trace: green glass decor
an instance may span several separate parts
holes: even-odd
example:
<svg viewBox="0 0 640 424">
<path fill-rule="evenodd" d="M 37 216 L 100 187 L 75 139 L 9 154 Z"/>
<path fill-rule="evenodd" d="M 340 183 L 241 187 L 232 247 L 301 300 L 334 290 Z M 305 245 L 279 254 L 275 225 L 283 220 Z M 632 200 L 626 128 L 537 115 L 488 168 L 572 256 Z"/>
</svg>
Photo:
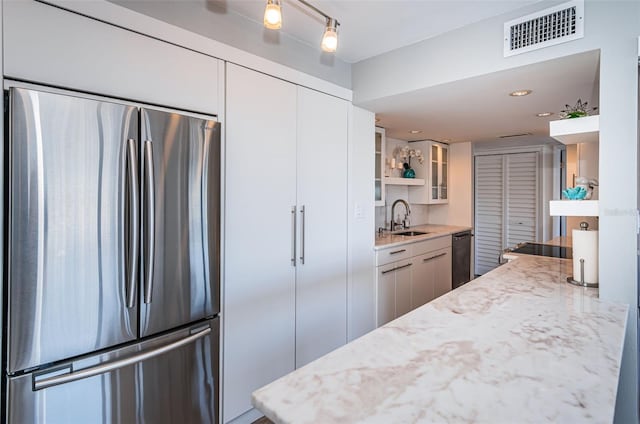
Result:
<svg viewBox="0 0 640 424">
<path fill-rule="evenodd" d="M 403 166 L 404 167 L 403 176 L 405 178 L 415 178 L 415 172 L 410 166 L 408 163 L 404 163 Z"/>
</svg>

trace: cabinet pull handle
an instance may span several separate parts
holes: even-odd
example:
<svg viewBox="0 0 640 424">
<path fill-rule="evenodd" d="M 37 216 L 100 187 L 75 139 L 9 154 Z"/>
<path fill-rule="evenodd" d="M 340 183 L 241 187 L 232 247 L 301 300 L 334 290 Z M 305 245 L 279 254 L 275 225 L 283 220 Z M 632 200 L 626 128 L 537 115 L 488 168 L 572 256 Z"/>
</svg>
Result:
<svg viewBox="0 0 640 424">
<path fill-rule="evenodd" d="M 390 252 L 390 255 L 396 254 L 404 252 L 406 252 L 406 249 L 403 249 L 399 250 Z"/>
<path fill-rule="evenodd" d="M 428 258 L 423 259 L 423 262 L 426 262 L 439 257 L 444 256 L 448 253 L 444 252 L 430 257 Z"/>
<path fill-rule="evenodd" d="M 296 215 L 296 207 L 295 205 L 291 207 L 291 265 L 295 267 L 296 265 L 296 226 L 297 228 L 296 220 L 297 216 Z"/>
<path fill-rule="evenodd" d="M 390 269 L 391 270 L 382 271 L 382 274 L 386 274 L 395 271 L 412 266 L 412 263 L 408 263 L 408 264 L 401 266 Z"/>
<path fill-rule="evenodd" d="M 302 205 L 300 210 L 301 218 L 301 246 L 300 262 L 303 266 L 304 265 L 305 257 L 305 207 L 306 206 Z"/>
</svg>

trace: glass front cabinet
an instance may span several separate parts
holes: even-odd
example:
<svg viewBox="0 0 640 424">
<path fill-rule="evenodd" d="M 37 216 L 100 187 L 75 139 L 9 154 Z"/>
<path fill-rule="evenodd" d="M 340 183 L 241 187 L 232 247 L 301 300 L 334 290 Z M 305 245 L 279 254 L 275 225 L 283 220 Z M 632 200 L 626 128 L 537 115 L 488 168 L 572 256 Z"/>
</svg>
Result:
<svg viewBox="0 0 640 424">
<path fill-rule="evenodd" d="M 416 178 L 421 178 L 425 179 L 425 186 L 409 186 L 409 202 L 416 204 L 441 204 L 448 203 L 448 166 L 449 164 L 448 145 L 429 140 L 410 142 L 412 148 L 421 150 L 425 157 L 422 164 L 417 164 L 413 167 L 416 173 Z"/>
<path fill-rule="evenodd" d="M 375 178 L 374 182 L 375 186 L 375 206 L 384 206 L 385 202 L 384 171 L 385 173 L 385 152 L 386 144 L 385 129 L 377 127 L 375 129 Z"/>
</svg>

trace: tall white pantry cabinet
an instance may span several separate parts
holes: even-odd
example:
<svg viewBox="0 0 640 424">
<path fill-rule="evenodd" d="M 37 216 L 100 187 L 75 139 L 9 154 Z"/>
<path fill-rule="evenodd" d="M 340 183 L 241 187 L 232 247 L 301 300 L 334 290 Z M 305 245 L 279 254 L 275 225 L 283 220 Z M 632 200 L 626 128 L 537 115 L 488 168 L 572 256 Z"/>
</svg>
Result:
<svg viewBox="0 0 640 424">
<path fill-rule="evenodd" d="M 347 339 L 347 166 L 348 104 L 349 102 L 229 63 L 226 70 L 226 150 L 225 265 L 223 373 L 223 421 L 227 422 L 251 409 L 250 396 L 254 390 L 346 343 Z"/>
</svg>

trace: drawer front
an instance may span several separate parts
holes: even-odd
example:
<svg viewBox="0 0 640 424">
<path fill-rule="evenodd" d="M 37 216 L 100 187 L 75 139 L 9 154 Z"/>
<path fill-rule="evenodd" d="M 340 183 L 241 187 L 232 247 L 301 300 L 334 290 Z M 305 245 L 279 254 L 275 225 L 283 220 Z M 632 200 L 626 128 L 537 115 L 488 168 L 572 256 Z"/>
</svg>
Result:
<svg viewBox="0 0 640 424">
<path fill-rule="evenodd" d="M 428 240 L 415 243 L 414 242 L 411 246 L 412 251 L 410 256 L 415 256 L 425 254 L 437 250 L 446 248 L 451 247 L 452 241 L 451 234 L 446 236 L 440 237 Z"/>
<path fill-rule="evenodd" d="M 376 258 L 376 266 L 384 265 L 393 262 L 408 258 L 413 256 L 412 251 L 412 246 L 409 244 L 403 244 L 405 245 L 396 246 L 391 248 L 383 249 L 377 251 Z"/>
</svg>

